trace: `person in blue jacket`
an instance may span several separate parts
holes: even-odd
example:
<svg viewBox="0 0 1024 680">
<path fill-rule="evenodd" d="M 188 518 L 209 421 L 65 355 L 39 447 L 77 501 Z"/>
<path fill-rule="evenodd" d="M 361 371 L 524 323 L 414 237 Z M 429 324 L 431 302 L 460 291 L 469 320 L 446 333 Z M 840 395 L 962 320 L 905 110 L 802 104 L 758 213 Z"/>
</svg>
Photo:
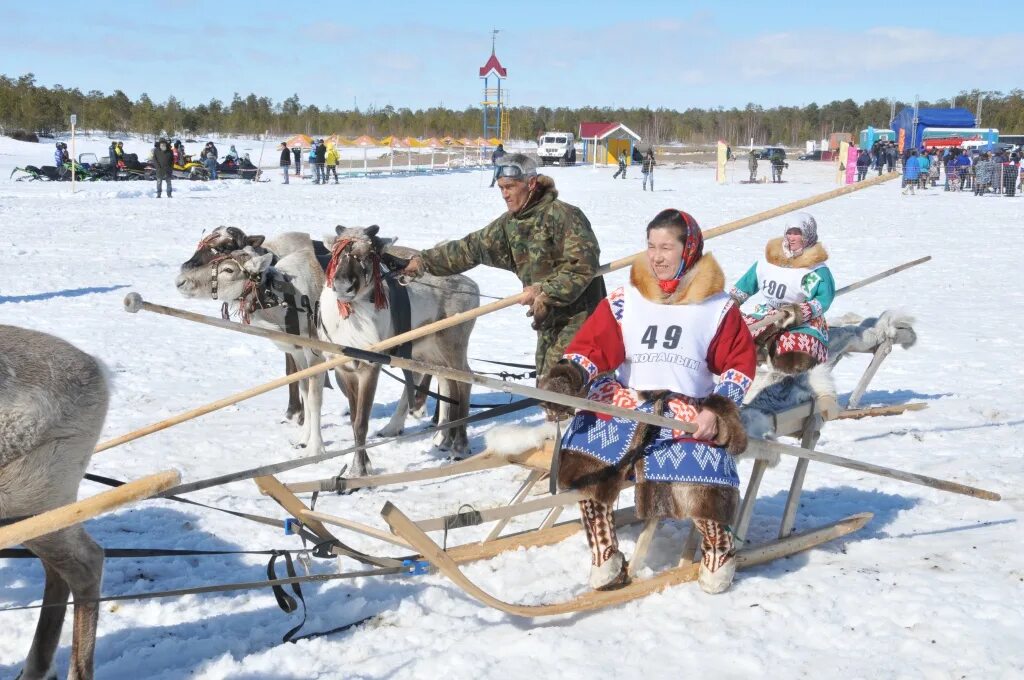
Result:
<svg viewBox="0 0 1024 680">
<path fill-rule="evenodd" d="M 913 150 L 904 163 L 903 186 L 903 194 L 915 194 L 915 187 L 919 181 L 920 175 L 920 162 L 917 150 Z"/>
</svg>

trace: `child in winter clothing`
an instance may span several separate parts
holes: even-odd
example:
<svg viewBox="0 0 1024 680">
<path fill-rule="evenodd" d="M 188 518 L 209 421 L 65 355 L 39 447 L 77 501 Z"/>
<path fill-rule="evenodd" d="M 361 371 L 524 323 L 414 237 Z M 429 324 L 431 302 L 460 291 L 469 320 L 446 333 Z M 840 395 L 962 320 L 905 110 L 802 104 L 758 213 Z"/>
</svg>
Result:
<svg viewBox="0 0 1024 680">
<path fill-rule="evenodd" d="M 613 175 L 613 179 L 617 178 L 621 175 L 624 180 L 626 177 L 626 167 L 627 169 L 626 160 L 626 156 L 624 151 L 621 151 L 618 157 L 618 168 L 617 172 Z"/>
</svg>

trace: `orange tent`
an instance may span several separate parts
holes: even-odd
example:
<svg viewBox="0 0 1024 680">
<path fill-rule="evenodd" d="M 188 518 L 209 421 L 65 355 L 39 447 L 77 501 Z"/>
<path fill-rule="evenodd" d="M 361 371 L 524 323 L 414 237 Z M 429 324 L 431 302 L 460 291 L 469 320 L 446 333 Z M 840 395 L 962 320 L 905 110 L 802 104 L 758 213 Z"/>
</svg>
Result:
<svg viewBox="0 0 1024 680">
<path fill-rule="evenodd" d="M 410 136 L 403 139 L 404 143 L 409 147 L 414 148 L 421 148 L 425 146 L 425 142 Z"/>
<path fill-rule="evenodd" d="M 432 137 L 422 142 L 422 146 L 433 148 L 443 148 L 444 145 L 441 140 L 437 139 L 436 137 Z"/>
<path fill-rule="evenodd" d="M 490 142 L 482 137 L 479 137 L 471 141 L 474 146 L 482 147 L 487 146 Z"/>
<path fill-rule="evenodd" d="M 365 148 L 370 147 L 380 146 L 380 143 L 375 139 L 367 135 L 363 135 L 352 140 L 352 145 Z"/>
<path fill-rule="evenodd" d="M 388 146 L 395 148 L 409 148 L 412 146 L 404 139 L 398 138 L 393 136 L 386 139 L 389 141 Z"/>
<path fill-rule="evenodd" d="M 312 148 L 313 144 L 313 140 L 310 136 L 303 134 L 296 134 L 285 142 L 288 147 L 291 148 L 298 146 L 301 148 Z"/>
</svg>

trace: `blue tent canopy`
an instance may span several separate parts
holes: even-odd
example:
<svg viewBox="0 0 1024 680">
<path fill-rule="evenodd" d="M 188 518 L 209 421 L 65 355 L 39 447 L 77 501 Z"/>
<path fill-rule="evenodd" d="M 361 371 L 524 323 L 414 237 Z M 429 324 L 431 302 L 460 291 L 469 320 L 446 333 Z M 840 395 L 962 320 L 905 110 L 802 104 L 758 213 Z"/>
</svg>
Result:
<svg viewBox="0 0 1024 680">
<path fill-rule="evenodd" d="M 892 120 L 890 127 L 896 132 L 898 140 L 900 128 L 905 130 L 905 147 L 920 147 L 923 137 L 923 130 L 928 127 L 971 128 L 976 127 L 975 115 L 965 108 L 919 108 L 917 114 L 916 128 L 914 118 L 914 108 L 906 107 Z"/>
</svg>

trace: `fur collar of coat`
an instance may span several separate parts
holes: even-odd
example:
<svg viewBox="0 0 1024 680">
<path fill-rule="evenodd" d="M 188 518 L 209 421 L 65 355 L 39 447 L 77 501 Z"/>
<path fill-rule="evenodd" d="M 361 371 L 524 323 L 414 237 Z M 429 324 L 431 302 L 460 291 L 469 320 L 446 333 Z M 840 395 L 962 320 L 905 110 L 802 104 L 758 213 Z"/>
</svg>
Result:
<svg viewBox="0 0 1024 680">
<path fill-rule="evenodd" d="M 810 247 L 803 250 L 800 255 L 793 258 L 787 257 L 783 248 L 784 238 L 780 237 L 770 240 L 767 244 L 765 250 L 765 259 L 771 264 L 786 268 L 809 268 L 827 261 L 828 254 L 822 243 L 816 243 Z"/>
<path fill-rule="evenodd" d="M 724 291 L 725 278 L 721 267 L 710 253 L 705 253 L 690 270 L 683 275 L 675 292 L 667 295 L 663 292 L 645 254 L 638 254 L 631 267 L 630 282 L 647 300 L 660 304 L 675 305 L 700 303 L 713 295 Z"/>
<path fill-rule="evenodd" d="M 554 181 L 551 177 L 544 175 L 538 175 L 536 188 L 525 206 L 512 216 L 518 219 L 528 218 L 535 210 L 540 205 L 549 203 L 557 199 L 558 193 Z"/>
</svg>

